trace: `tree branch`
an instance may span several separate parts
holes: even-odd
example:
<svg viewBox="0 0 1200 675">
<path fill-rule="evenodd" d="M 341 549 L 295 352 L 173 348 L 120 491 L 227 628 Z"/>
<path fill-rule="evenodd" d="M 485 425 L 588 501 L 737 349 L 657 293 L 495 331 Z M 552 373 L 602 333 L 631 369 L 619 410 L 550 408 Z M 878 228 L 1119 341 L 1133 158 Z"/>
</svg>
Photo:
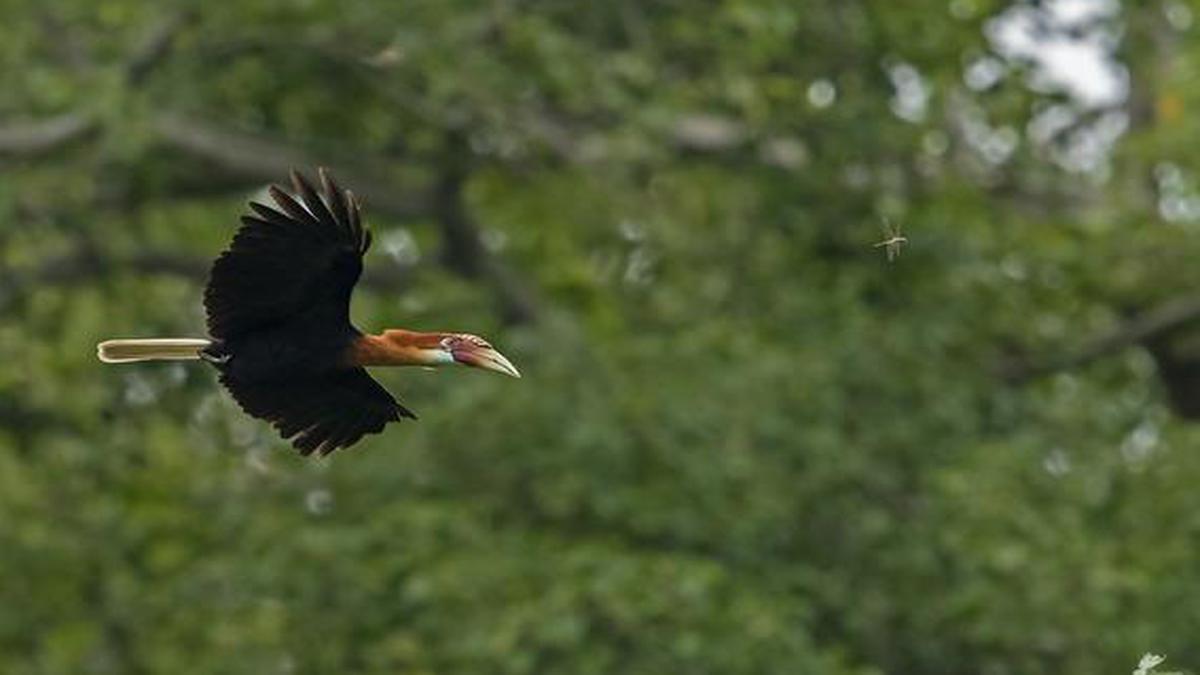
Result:
<svg viewBox="0 0 1200 675">
<path fill-rule="evenodd" d="M 354 192 L 372 207 L 399 219 L 413 219 L 429 215 L 429 197 L 423 193 L 401 192 L 386 178 L 383 167 L 359 167 L 336 161 L 327 162 L 287 143 L 252 133 L 225 128 L 182 115 L 165 113 L 154 119 L 152 124 L 161 139 L 177 149 L 213 162 L 230 172 L 265 181 L 280 180 L 290 169 L 329 164 L 342 184 L 353 186 Z"/>
<path fill-rule="evenodd" d="M 96 128 L 95 121 L 91 115 L 84 112 L 69 112 L 41 120 L 0 125 L 0 155 L 34 156 L 44 154 L 88 135 Z"/>
<path fill-rule="evenodd" d="M 467 174 L 459 169 L 445 170 L 433 193 L 401 193 L 392 187 L 382 167 L 342 166 L 335 162 L 333 167 L 342 183 L 350 186 L 372 208 L 404 220 L 434 216 L 442 231 L 446 247 L 442 260 L 447 267 L 464 276 L 489 282 L 498 294 L 504 319 L 511 322 L 531 321 L 537 315 L 534 298 L 516 274 L 504 266 L 483 244 L 481 233 L 465 207 L 462 193 Z M 213 163 L 233 175 L 266 182 L 279 179 L 294 167 L 310 167 L 323 162 L 294 146 L 252 133 L 232 130 L 177 114 L 163 113 L 152 121 L 153 128 L 163 142 L 179 150 Z M 104 268 L 115 266 L 144 273 L 181 276 L 203 280 L 208 262 L 151 252 L 118 259 L 101 258 L 81 249 L 45 263 L 31 278 L 46 283 L 70 283 L 99 276 Z M 92 128 L 92 124 L 42 123 L 56 133 L 38 132 L 34 140 L 24 139 L 21 147 L 28 150 L 36 146 L 47 150 L 66 141 L 68 131 L 78 134 Z M 408 274 L 367 273 L 363 284 L 393 290 L 405 285 Z M 21 134 L 5 136 L 0 126 L 0 151 L 6 139 L 17 139 Z M 470 153 L 466 148 L 448 147 L 446 153 Z M 447 158 L 448 165 L 457 165 L 463 156 Z M 20 279 L 13 281 L 12 289 L 21 286 Z"/>
<path fill-rule="evenodd" d="M 1131 346 L 1164 336 L 1182 327 L 1200 319 L 1200 297 L 1192 294 L 1170 300 L 1127 321 L 1116 329 L 1087 341 L 1074 353 L 1042 360 L 1017 360 L 1001 367 L 1002 375 L 1009 381 L 1020 383 L 1062 371 L 1075 369 L 1092 361 Z"/>
<path fill-rule="evenodd" d="M 29 290 L 42 286 L 68 286 L 84 283 L 106 276 L 115 270 L 145 275 L 181 278 L 201 285 L 207 277 L 211 261 L 205 257 L 162 250 L 146 250 L 124 255 L 111 254 L 96 250 L 85 242 L 65 253 L 54 257 L 28 270 L 10 271 L 3 275 L 4 293 L 0 295 L 0 303 L 25 295 Z M 390 265 L 374 265 L 365 270 L 361 282 L 362 286 L 374 291 L 391 293 L 403 290 L 410 284 L 416 265 L 402 266 L 394 263 Z"/>
<path fill-rule="evenodd" d="M 141 83 L 155 68 L 163 62 L 170 53 L 180 32 L 197 18 L 197 12 L 191 9 L 172 12 L 154 24 L 141 43 L 133 52 L 125 66 L 127 82 L 134 85 Z"/>
<path fill-rule="evenodd" d="M 443 242 L 442 261 L 446 266 L 466 277 L 487 280 L 495 291 L 500 304 L 504 321 L 511 323 L 525 323 L 534 320 L 538 313 L 537 304 L 532 294 L 519 279 L 494 256 L 484 243 L 479 227 L 469 213 L 463 194 L 468 172 L 464 158 L 469 156 L 464 137 L 453 132 L 448 135 L 447 146 L 444 152 L 446 159 L 434 193 L 433 211 L 442 231 Z"/>
<path fill-rule="evenodd" d="M 0 154 L 23 156 L 32 156 L 44 154 L 88 135 L 97 129 L 95 116 L 83 110 L 64 113 L 44 119 L 0 125 Z M 141 82 L 168 54 L 179 31 L 196 16 L 193 11 L 182 11 L 171 14 L 154 27 L 126 64 L 126 76 L 133 85 Z M 53 20 L 57 26 L 57 17 L 47 16 L 47 20 Z M 76 55 L 73 59 L 79 60 L 81 56 Z M 78 50 L 73 46 L 73 53 Z"/>
</svg>

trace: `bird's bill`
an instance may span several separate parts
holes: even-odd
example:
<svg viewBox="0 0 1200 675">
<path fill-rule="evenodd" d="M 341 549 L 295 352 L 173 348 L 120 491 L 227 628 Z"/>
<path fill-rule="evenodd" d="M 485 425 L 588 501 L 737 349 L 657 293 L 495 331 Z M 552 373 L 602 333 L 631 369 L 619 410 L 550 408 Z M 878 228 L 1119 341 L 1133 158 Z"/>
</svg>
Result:
<svg viewBox="0 0 1200 675">
<path fill-rule="evenodd" d="M 472 345 L 464 346 L 452 350 L 452 355 L 455 361 L 465 365 L 497 372 L 520 379 L 521 375 L 517 369 L 508 359 L 493 348 Z"/>
</svg>

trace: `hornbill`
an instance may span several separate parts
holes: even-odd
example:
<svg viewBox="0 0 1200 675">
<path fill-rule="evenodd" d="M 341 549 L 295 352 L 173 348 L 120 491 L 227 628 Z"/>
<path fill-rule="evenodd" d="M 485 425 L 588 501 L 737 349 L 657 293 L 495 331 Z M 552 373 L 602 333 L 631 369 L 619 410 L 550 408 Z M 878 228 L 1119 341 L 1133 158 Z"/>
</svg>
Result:
<svg viewBox="0 0 1200 675">
<path fill-rule="evenodd" d="M 276 207 L 252 201 L 230 245 L 213 263 L 203 298 L 210 338 L 118 339 L 101 342 L 97 348 L 100 360 L 109 364 L 157 360 L 203 360 L 215 367 L 224 386 L 247 414 L 268 421 L 303 454 L 328 453 L 354 444 L 366 434 L 380 432 L 388 422 L 417 418 L 367 373 L 365 366 L 437 366 L 461 364 L 521 377 L 516 368 L 484 339 L 467 333 L 386 330 L 377 335 L 364 334 L 353 326 L 348 315 L 351 293 L 362 272 L 362 259 L 371 244 L 371 235 L 361 220 L 359 203 L 350 191 L 343 191 L 323 168 L 318 171 L 323 198 L 303 174 L 290 172 L 296 198 L 275 184 L 268 188 Z"/>
</svg>

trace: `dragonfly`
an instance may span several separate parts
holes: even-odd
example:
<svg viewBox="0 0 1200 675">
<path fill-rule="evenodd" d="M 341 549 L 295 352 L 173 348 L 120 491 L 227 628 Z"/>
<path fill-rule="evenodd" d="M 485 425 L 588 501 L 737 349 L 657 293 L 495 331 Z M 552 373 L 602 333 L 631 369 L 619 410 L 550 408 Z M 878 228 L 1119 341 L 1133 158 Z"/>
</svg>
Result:
<svg viewBox="0 0 1200 675">
<path fill-rule="evenodd" d="M 890 262 L 894 261 L 900 254 L 901 248 L 904 244 L 908 243 L 908 239 L 902 234 L 899 226 L 894 224 L 889 220 L 885 218 L 883 222 L 884 231 L 886 238 L 882 241 L 875 243 L 874 248 L 884 247 L 886 252 L 887 260 Z"/>
</svg>

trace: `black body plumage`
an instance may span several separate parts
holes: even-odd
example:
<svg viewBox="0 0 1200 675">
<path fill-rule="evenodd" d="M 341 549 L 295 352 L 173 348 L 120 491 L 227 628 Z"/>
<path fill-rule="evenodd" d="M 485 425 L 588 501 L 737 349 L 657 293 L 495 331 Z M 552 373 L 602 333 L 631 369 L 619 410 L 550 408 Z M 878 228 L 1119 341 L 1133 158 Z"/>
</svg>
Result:
<svg viewBox="0 0 1200 675">
<path fill-rule="evenodd" d="M 220 380 L 247 414 L 270 422 L 303 453 L 328 453 L 356 442 L 365 434 L 380 432 L 388 422 L 413 416 L 362 368 L 347 364 L 344 357 L 352 341 L 362 335 L 349 321 L 350 295 L 362 272 L 362 258 L 371 244 L 370 234 L 361 221 L 359 206 L 351 193 L 342 191 L 323 169 L 319 174 L 323 195 L 299 172 L 291 172 L 296 199 L 276 185 L 269 188 L 276 207 L 254 202 L 229 246 L 214 262 L 204 296 L 208 330 L 215 343 L 204 354 L 220 371 Z"/>
</svg>

